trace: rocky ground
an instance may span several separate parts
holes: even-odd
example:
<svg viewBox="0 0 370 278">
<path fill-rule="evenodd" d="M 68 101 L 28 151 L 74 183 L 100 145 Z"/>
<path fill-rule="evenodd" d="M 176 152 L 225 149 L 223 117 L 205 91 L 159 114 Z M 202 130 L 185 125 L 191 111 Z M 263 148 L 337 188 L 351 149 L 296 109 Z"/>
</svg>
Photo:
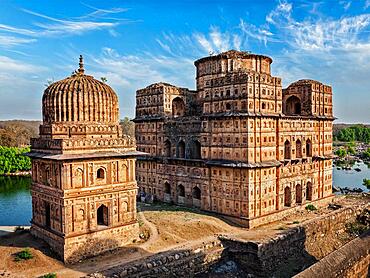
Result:
<svg viewBox="0 0 370 278">
<path fill-rule="evenodd" d="M 304 209 L 286 218 L 281 221 L 250 230 L 244 229 L 227 222 L 213 214 L 204 213 L 197 210 L 163 204 L 157 204 L 151 205 L 139 204 L 139 221 L 141 232 L 142 241 L 133 245 L 72 265 L 67 266 L 56 259 L 45 243 L 35 239 L 26 231 L 21 231 L 0 237 L 0 277 L 40 277 L 47 273 L 57 273 L 58 277 L 81 277 L 89 273 L 101 270 L 133 260 L 151 255 L 155 253 L 196 243 L 220 235 L 227 235 L 247 240 L 267 240 L 279 233 L 284 233 L 292 227 L 299 225 L 303 222 L 330 212 L 333 209 L 326 207 L 313 211 L 308 211 Z M 369 197 L 351 196 L 336 197 L 335 203 L 341 206 L 347 206 L 357 204 L 369 204 Z M 27 247 L 30 248 L 33 258 L 28 260 L 15 262 L 15 254 Z"/>
</svg>

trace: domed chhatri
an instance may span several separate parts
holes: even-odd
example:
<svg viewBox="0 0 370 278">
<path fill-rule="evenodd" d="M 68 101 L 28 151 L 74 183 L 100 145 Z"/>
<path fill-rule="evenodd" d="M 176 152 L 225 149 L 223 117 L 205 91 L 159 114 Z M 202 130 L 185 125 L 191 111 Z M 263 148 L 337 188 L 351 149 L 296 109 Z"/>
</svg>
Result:
<svg viewBox="0 0 370 278">
<path fill-rule="evenodd" d="M 84 74 L 83 59 L 80 55 L 79 69 L 69 77 L 51 84 L 45 91 L 43 97 L 43 122 L 49 124 L 59 122 L 83 122 L 85 123 L 92 122 L 104 124 L 114 124 L 119 121 L 118 100 L 117 96 L 111 87 L 104 83 L 95 79 L 91 76 Z"/>
<path fill-rule="evenodd" d="M 138 227 L 136 215 L 136 200 L 137 186 L 135 178 L 135 158 L 142 153 L 137 152 L 134 139 L 123 135 L 119 123 L 118 100 L 117 96 L 111 87 L 85 74 L 82 56 L 80 56 L 79 69 L 67 78 L 53 83 L 45 90 L 42 101 L 43 121 L 40 127 L 40 137 L 31 139 L 31 151 L 28 155 L 32 158 L 32 220 L 31 232 L 34 236 L 44 239 L 57 254 L 66 262 L 71 262 L 125 245 L 138 237 Z"/>
</svg>

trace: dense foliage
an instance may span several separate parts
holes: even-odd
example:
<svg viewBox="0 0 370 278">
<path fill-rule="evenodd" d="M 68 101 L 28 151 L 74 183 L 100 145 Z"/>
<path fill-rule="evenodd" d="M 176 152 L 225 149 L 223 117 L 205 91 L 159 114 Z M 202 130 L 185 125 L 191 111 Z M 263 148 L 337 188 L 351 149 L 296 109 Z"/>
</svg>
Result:
<svg viewBox="0 0 370 278">
<path fill-rule="evenodd" d="M 30 158 L 23 155 L 25 153 L 30 151 L 29 147 L 25 148 L 8 147 L 0 146 L 0 175 L 7 173 L 11 173 L 19 171 L 27 171 L 31 169 L 31 163 Z"/>
<path fill-rule="evenodd" d="M 341 141 L 349 142 L 354 141 L 359 141 L 367 143 L 370 143 L 370 128 L 365 126 L 360 125 L 356 125 L 346 128 L 340 129 L 335 136 L 335 139 Z"/>
</svg>

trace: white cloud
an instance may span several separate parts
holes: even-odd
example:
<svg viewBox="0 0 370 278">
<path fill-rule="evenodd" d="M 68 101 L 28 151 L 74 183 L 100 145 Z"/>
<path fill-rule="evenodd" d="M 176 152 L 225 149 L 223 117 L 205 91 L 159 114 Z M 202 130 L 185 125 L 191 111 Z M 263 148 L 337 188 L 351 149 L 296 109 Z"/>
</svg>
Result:
<svg viewBox="0 0 370 278">
<path fill-rule="evenodd" d="M 36 39 L 32 39 L 16 37 L 12 36 L 2 35 L 0 33 L 0 46 L 9 47 L 10 47 L 23 44 L 31 43 L 36 41 Z"/>
<path fill-rule="evenodd" d="M 29 73 L 33 73 L 41 71 L 45 69 L 44 67 L 39 66 L 31 64 L 28 64 L 23 61 L 16 60 L 8 57 L 6 56 L 0 56 L 0 72 L 4 72 L 9 73 L 9 72 L 14 73 L 24 73 L 28 74 Z"/>
</svg>

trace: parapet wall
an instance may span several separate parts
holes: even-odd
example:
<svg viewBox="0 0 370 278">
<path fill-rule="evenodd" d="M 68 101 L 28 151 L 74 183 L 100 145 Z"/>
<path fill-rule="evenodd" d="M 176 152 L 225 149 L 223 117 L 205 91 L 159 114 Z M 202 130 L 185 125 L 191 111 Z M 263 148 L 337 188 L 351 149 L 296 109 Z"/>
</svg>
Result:
<svg viewBox="0 0 370 278">
<path fill-rule="evenodd" d="M 367 278 L 370 273 L 370 231 L 365 234 L 355 239 L 327 256 L 318 262 L 294 277 L 299 278 L 324 277 L 329 278 L 333 277 L 350 278 Z"/>
<path fill-rule="evenodd" d="M 164 252 L 142 259 L 131 262 L 130 263 L 108 269 L 101 273 L 106 277 L 116 277 L 115 274 L 122 278 L 125 277 L 159 277 L 163 278 L 172 277 L 193 277 L 197 274 L 205 271 L 212 265 L 219 261 L 224 251 L 224 247 L 222 245 L 220 240 L 216 239 L 199 244 L 190 248 L 180 249 Z M 90 277 L 95 277 L 93 273 Z"/>
<path fill-rule="evenodd" d="M 115 275 L 122 277 L 193 277 L 197 274 L 211 270 L 214 265 L 226 260 L 234 260 L 245 274 L 252 274 L 256 277 L 266 277 L 277 276 L 292 277 L 340 247 L 350 239 L 347 234 L 345 228 L 346 223 L 354 221 L 364 207 L 357 206 L 339 209 L 323 216 L 305 223 L 264 242 L 243 241 L 237 238 L 232 238 L 225 236 L 206 240 L 194 246 L 160 253 L 145 258 L 108 269 L 101 273 L 106 277 L 111 277 Z M 369 236 L 364 243 L 364 239 L 357 239 L 357 243 L 350 242 L 351 246 L 363 245 L 363 251 L 352 259 L 350 251 L 343 260 L 341 273 L 351 273 L 355 270 L 359 273 L 364 273 L 366 267 L 369 263 Z M 324 277 L 319 275 L 301 277 Z M 358 277 L 356 276 L 342 276 L 346 277 Z"/>
</svg>

